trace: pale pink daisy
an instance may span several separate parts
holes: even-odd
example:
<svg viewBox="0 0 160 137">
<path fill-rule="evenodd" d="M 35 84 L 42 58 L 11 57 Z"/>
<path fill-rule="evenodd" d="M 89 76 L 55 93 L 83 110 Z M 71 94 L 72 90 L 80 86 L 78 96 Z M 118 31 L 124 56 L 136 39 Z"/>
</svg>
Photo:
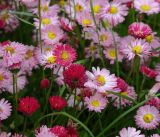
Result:
<svg viewBox="0 0 160 137">
<path fill-rule="evenodd" d="M 114 35 L 114 38 L 117 43 L 119 41 L 119 37 L 117 33 L 113 32 L 113 34 L 112 36 L 112 32 L 108 30 L 102 29 L 98 32 L 98 36 L 97 33 L 93 33 L 92 32 L 91 37 L 94 42 L 95 43 L 99 43 L 105 47 L 109 47 L 111 44 L 115 44 L 113 42 L 113 35 Z"/>
<path fill-rule="evenodd" d="M 158 134 L 154 134 L 149 137 L 160 137 L 160 135 Z"/>
<path fill-rule="evenodd" d="M 65 30 L 71 32 L 74 30 L 75 24 L 68 19 L 64 17 L 61 17 L 60 22 L 60 26 Z"/>
<path fill-rule="evenodd" d="M 84 100 L 87 106 L 87 107 L 89 110 L 90 111 L 100 112 L 104 109 L 105 109 L 106 106 L 108 102 L 106 98 L 107 97 L 105 97 L 101 94 L 100 93 L 96 93 L 95 95 L 89 97 L 85 97 Z"/>
<path fill-rule="evenodd" d="M 10 137 L 27 137 L 27 136 L 20 134 L 14 133 L 16 134 L 14 134 Z"/>
<path fill-rule="evenodd" d="M 49 130 L 51 129 L 46 126 L 42 126 L 36 131 L 35 136 L 38 137 L 59 137 L 57 136 Z"/>
<path fill-rule="evenodd" d="M 97 67 L 97 70 L 94 66 L 92 69 L 93 72 L 86 71 L 86 74 L 88 78 L 88 81 L 84 84 L 85 86 L 86 87 L 97 90 L 98 92 L 105 93 L 105 91 L 109 90 L 113 90 L 113 88 L 117 86 L 117 80 L 114 74 L 110 74 L 109 70 L 108 70 L 104 68 L 101 71 L 99 67 Z"/>
<path fill-rule="evenodd" d="M 160 89 L 160 81 L 159 83 L 155 83 L 153 87 L 149 90 L 148 96 L 155 96 L 156 92 L 157 94 Z"/>
<path fill-rule="evenodd" d="M 145 24 L 142 22 L 135 22 L 131 24 L 130 23 L 128 30 L 129 34 L 137 38 L 142 38 L 143 39 L 148 36 L 151 35 L 152 31 L 151 27 L 147 24 Z"/>
<path fill-rule="evenodd" d="M 136 41 L 131 41 L 131 43 L 127 45 L 124 45 L 122 50 L 121 48 L 121 52 L 125 55 L 128 60 L 131 60 L 137 55 L 142 58 L 147 57 L 150 55 L 151 48 L 149 44 L 146 42 L 144 41 L 146 40 L 139 39 L 134 40 Z"/>
<path fill-rule="evenodd" d="M 96 29 L 92 27 L 84 27 L 83 30 L 84 36 L 82 36 L 86 39 L 91 40 L 93 38 L 94 40 L 94 38 L 93 34 L 96 33 Z M 95 35 L 96 37 L 98 36 L 96 35 Z"/>
<path fill-rule="evenodd" d="M 111 45 L 111 46 L 104 49 L 103 52 L 106 58 L 109 59 L 111 64 L 115 64 L 114 63 L 116 59 L 116 51 L 113 45 Z M 122 62 L 123 56 L 118 47 L 117 49 L 117 53 L 118 61 L 121 62 Z"/>
<path fill-rule="evenodd" d="M 92 15 L 91 14 L 89 11 L 84 11 L 82 12 L 76 15 L 78 16 L 76 18 L 78 23 L 84 27 L 95 27 L 95 26 Z"/>
<path fill-rule="evenodd" d="M 53 68 L 56 64 L 57 57 L 54 55 L 53 51 L 49 51 L 51 52 L 47 52 L 41 55 L 40 64 L 46 68 Z"/>
<path fill-rule="evenodd" d="M 11 104 L 6 100 L 3 98 L 0 100 L 0 120 L 4 120 L 8 118 L 11 114 L 12 108 Z"/>
<path fill-rule="evenodd" d="M 54 52 L 56 57 L 56 63 L 60 65 L 65 66 L 65 67 L 73 63 L 76 59 L 77 55 L 75 49 L 73 49 L 69 44 L 66 44 L 62 45 L 57 45 L 55 49 L 54 48 Z"/>
<path fill-rule="evenodd" d="M 68 1 L 68 2 L 65 7 L 65 9 L 68 14 L 70 18 L 74 19 L 77 15 L 78 14 L 86 10 L 87 11 L 88 10 L 89 12 L 89 7 L 88 9 L 89 5 L 88 6 L 89 3 L 85 0 L 76 0 L 72 1 Z"/>
<path fill-rule="evenodd" d="M 24 60 L 21 64 L 21 70 L 30 74 L 31 74 L 33 68 L 34 69 L 38 67 L 38 62 L 36 58 L 35 57 L 35 52 L 34 54 L 35 50 L 35 47 L 31 46 L 26 46 L 26 52 L 24 58 Z"/>
<path fill-rule="evenodd" d="M 146 13 L 148 15 L 152 14 L 156 14 L 159 13 L 160 9 L 160 4 L 154 0 L 134 0 L 134 5 L 135 9 L 141 13 Z"/>
<path fill-rule="evenodd" d="M 57 43 L 62 39 L 64 35 L 63 31 L 58 27 L 60 26 L 56 26 L 50 25 L 46 27 L 44 27 L 46 28 L 42 30 L 42 41 L 43 39 L 45 43 L 49 45 L 53 45 Z"/>
<path fill-rule="evenodd" d="M 137 114 L 135 116 L 136 125 L 139 127 L 147 130 L 156 129 L 160 122 L 160 115 L 159 111 L 156 107 L 148 105 L 146 105 L 141 107 L 137 110 Z"/>
<path fill-rule="evenodd" d="M 16 42 L 11 42 L 7 44 L 8 45 L 3 46 L 3 55 L 2 53 L 3 57 L 3 64 L 5 67 L 9 67 L 15 64 L 20 63 L 23 61 L 26 50 L 25 46 L 23 44 Z"/>
<path fill-rule="evenodd" d="M 118 24 L 123 22 L 125 19 L 124 17 L 127 16 L 128 12 L 128 9 L 126 5 L 121 3 L 120 1 L 114 1 L 109 3 L 107 3 L 103 9 L 102 7 L 101 13 L 101 17 L 104 19 L 110 21 L 108 22 L 114 26 Z"/>
<path fill-rule="evenodd" d="M 137 128 L 131 127 L 127 127 L 129 128 L 125 128 L 121 129 L 120 133 L 119 131 L 119 136 L 115 136 L 118 137 L 145 137 L 145 135 L 141 134 L 141 131 L 136 129 Z"/>
<path fill-rule="evenodd" d="M 43 18 L 42 16 L 41 23 L 41 29 L 45 29 L 46 26 L 53 25 L 58 26 L 59 25 L 58 16 L 44 16 Z M 34 23 L 37 29 L 39 29 L 39 19 L 35 18 L 34 21 Z"/>
<path fill-rule="evenodd" d="M 114 101 L 113 105 L 118 108 L 121 106 L 122 107 L 124 107 L 132 105 L 133 102 L 128 100 L 129 99 L 126 99 L 122 97 L 120 99 L 120 97 L 113 94 L 112 94 L 107 95 L 113 99 L 111 100 L 115 100 Z M 129 85 L 125 91 L 120 91 L 119 93 L 124 96 L 128 97 L 134 100 L 138 99 L 137 98 L 137 95 L 133 87 L 130 86 Z"/>
</svg>

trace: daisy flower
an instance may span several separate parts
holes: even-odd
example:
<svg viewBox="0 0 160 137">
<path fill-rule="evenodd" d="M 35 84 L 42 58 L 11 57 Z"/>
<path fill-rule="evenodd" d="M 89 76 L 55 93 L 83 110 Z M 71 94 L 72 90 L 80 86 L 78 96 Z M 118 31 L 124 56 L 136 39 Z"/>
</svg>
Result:
<svg viewBox="0 0 160 137">
<path fill-rule="evenodd" d="M 144 42 L 146 41 L 141 39 L 137 39 L 134 41 L 130 41 L 132 42 L 128 45 L 123 46 L 123 49 L 121 51 L 126 57 L 127 58 L 129 59 L 127 60 L 131 60 L 137 55 L 141 57 L 141 58 L 146 57 L 150 55 L 151 48 L 148 43 Z"/>
<path fill-rule="evenodd" d="M 20 134 L 15 133 L 15 134 L 10 137 L 27 137 L 27 136 Z"/>
<path fill-rule="evenodd" d="M 105 93 L 105 91 L 109 90 L 113 90 L 113 88 L 117 86 L 117 80 L 114 74 L 110 75 L 110 74 L 109 70 L 108 70 L 104 68 L 101 71 L 99 67 L 97 67 L 97 70 L 94 66 L 92 69 L 93 72 L 86 71 L 86 74 L 88 78 L 88 81 L 83 85 L 86 87 L 97 90 L 98 92 Z"/>
<path fill-rule="evenodd" d="M 59 25 L 58 16 L 51 16 L 53 17 L 48 16 L 44 16 L 43 18 L 42 16 L 41 23 L 41 29 L 45 29 L 46 26 L 53 25 L 58 26 Z M 39 19 L 35 18 L 34 20 L 35 22 L 34 23 L 37 29 L 39 29 Z"/>
<path fill-rule="evenodd" d="M 159 124 L 160 120 L 160 116 L 159 111 L 156 107 L 148 105 L 147 105 L 140 107 L 137 111 L 137 113 L 135 117 L 136 125 L 139 127 L 147 130 L 156 129 Z"/>
<path fill-rule="evenodd" d="M 148 36 L 151 35 L 152 31 L 152 30 L 148 24 L 144 24 L 143 22 L 135 22 L 130 25 L 129 26 L 128 30 L 129 34 L 137 38 L 142 38 L 143 39 Z M 148 38 L 149 40 L 149 37 Z"/>
<path fill-rule="evenodd" d="M 97 33 L 93 33 L 92 32 L 91 37 L 94 42 L 95 43 L 99 43 L 105 47 L 109 47 L 111 44 L 115 44 L 113 42 L 113 36 L 111 31 L 103 29 L 102 29 L 98 32 L 99 36 L 98 37 Z M 117 33 L 113 32 L 114 33 L 115 41 L 118 42 L 119 41 L 119 37 Z"/>
<path fill-rule="evenodd" d="M 21 63 L 23 61 L 26 50 L 26 48 L 23 44 L 16 42 L 11 42 L 9 43 L 4 46 L 3 47 L 2 51 L 3 50 L 2 56 L 3 54 L 3 63 L 4 67 L 9 67 L 15 64 Z"/>
<path fill-rule="evenodd" d="M 56 64 L 56 59 L 57 59 L 52 50 L 51 52 L 47 52 L 41 55 L 40 64 L 46 68 L 53 68 Z"/>
<path fill-rule="evenodd" d="M 74 64 L 70 65 L 66 70 L 64 70 L 63 74 L 64 78 L 64 82 L 70 87 L 73 88 L 77 87 L 78 88 L 83 88 L 84 86 L 85 81 L 86 83 L 87 78 L 85 74 L 85 67 L 79 64 Z"/>
<path fill-rule="evenodd" d="M 91 14 L 89 11 L 84 11 L 80 13 L 79 13 L 76 18 L 78 23 L 84 27 L 95 27 L 95 26 L 92 15 Z"/>
<path fill-rule="evenodd" d="M 155 14 L 159 13 L 160 9 L 160 4 L 154 0 L 134 0 L 134 5 L 135 9 L 141 13 L 146 13 L 148 15 Z"/>
<path fill-rule="evenodd" d="M 91 111 L 100 112 L 106 107 L 108 101 L 107 100 L 104 96 L 103 98 L 103 95 L 99 93 L 97 93 L 94 95 L 89 97 L 85 97 L 84 100 L 86 104 L 88 109 Z"/>
<path fill-rule="evenodd" d="M 46 127 L 48 126 L 42 126 L 39 128 L 40 129 L 36 131 L 35 136 L 38 137 L 59 137 L 57 136 L 49 130 L 51 129 Z"/>
<path fill-rule="evenodd" d="M 23 4 L 29 8 L 33 8 L 37 7 L 38 3 L 38 1 L 36 0 L 20 0 Z"/>
<path fill-rule="evenodd" d="M 157 108 L 159 111 L 160 109 L 160 98 L 156 97 L 152 98 L 145 104 L 148 105 L 153 106 Z"/>
<path fill-rule="evenodd" d="M 74 30 L 75 25 L 70 21 L 69 20 L 69 19 L 62 17 L 60 20 L 60 26 L 65 30 L 71 32 Z"/>
<path fill-rule="evenodd" d="M 141 134 L 141 131 L 136 129 L 137 128 L 131 127 L 127 127 L 129 128 L 124 128 L 119 132 L 119 136 L 115 136 L 118 137 L 145 137 L 145 135 Z"/>
<path fill-rule="evenodd" d="M 6 100 L 4 98 L 0 100 L 0 120 L 4 120 L 8 118 L 11 114 L 12 108 L 11 104 Z"/>
<path fill-rule="evenodd" d="M 68 132 L 66 128 L 62 126 L 57 125 L 53 127 L 49 130 L 57 136 L 60 137 L 68 137 L 68 135 L 69 137 Z"/>
<path fill-rule="evenodd" d="M 58 27 L 60 26 L 47 25 L 49 26 L 45 27 L 46 28 L 42 30 L 42 38 L 46 44 L 51 45 L 53 45 L 57 43 L 62 39 L 64 35 L 63 31 Z"/>
<path fill-rule="evenodd" d="M 112 45 L 109 47 L 104 49 L 103 52 L 106 58 L 109 59 L 111 64 L 113 64 L 116 59 L 116 53 L 115 49 L 113 45 Z M 117 54 L 119 63 L 120 62 L 122 62 L 123 56 L 119 49 L 117 49 Z"/>
<path fill-rule="evenodd" d="M 65 67 L 68 66 L 73 63 L 76 59 L 77 54 L 76 53 L 75 49 L 73 49 L 69 44 L 66 44 L 62 45 L 57 45 L 55 49 L 54 48 L 54 52 L 56 57 L 56 63 L 60 65 L 65 66 Z"/>
<path fill-rule="evenodd" d="M 1 132 L 0 135 L 0 137 L 10 137 L 11 135 L 11 133 L 3 132 Z"/>
<path fill-rule="evenodd" d="M 102 7 L 101 14 L 100 12 L 102 18 L 105 20 L 108 20 L 110 24 L 112 24 L 114 26 L 124 21 L 126 19 L 123 17 L 127 16 L 128 12 L 128 9 L 126 5 L 121 3 L 120 1 L 112 1 L 114 2 L 107 3 L 104 7 L 103 9 Z"/>
<path fill-rule="evenodd" d="M 53 74 L 58 76 L 55 78 L 55 82 L 59 85 L 64 85 L 64 79 L 63 74 L 64 70 L 63 67 L 56 65 L 53 71 Z"/>
</svg>

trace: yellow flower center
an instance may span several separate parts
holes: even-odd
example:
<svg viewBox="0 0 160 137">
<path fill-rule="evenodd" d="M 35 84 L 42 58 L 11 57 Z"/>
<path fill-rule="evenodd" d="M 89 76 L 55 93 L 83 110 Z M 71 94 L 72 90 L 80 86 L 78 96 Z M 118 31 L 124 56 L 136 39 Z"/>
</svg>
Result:
<svg viewBox="0 0 160 137">
<path fill-rule="evenodd" d="M 61 55 L 62 59 L 67 60 L 69 59 L 70 55 L 67 51 L 63 51 Z"/>
<path fill-rule="evenodd" d="M 45 25 L 49 25 L 51 22 L 49 18 L 45 18 L 43 19 L 42 20 L 42 24 Z"/>
<path fill-rule="evenodd" d="M 33 57 L 33 51 L 32 50 L 28 50 L 26 53 L 25 59 L 29 59 L 29 58 Z"/>
<path fill-rule="evenodd" d="M 113 58 L 114 60 L 116 58 L 116 54 L 115 49 L 109 49 L 108 53 L 109 57 Z"/>
<path fill-rule="evenodd" d="M 9 15 L 6 11 L 1 17 L 2 19 L 6 21 L 8 18 L 9 20 Z"/>
<path fill-rule="evenodd" d="M 149 35 L 145 38 L 147 42 L 151 43 L 153 40 L 153 36 L 151 35 Z"/>
<path fill-rule="evenodd" d="M 2 74 L 0 74 L 0 81 L 3 81 L 4 78 Z"/>
<path fill-rule="evenodd" d="M 56 60 L 56 57 L 55 56 L 52 56 L 48 57 L 48 63 L 50 64 L 54 64 Z"/>
<path fill-rule="evenodd" d="M 66 3 L 64 0 L 60 0 L 60 3 L 59 1 L 60 6 L 64 7 Z"/>
<path fill-rule="evenodd" d="M 93 52 L 97 49 L 95 45 L 91 45 L 89 48 L 91 52 Z"/>
<path fill-rule="evenodd" d="M 101 34 L 100 37 L 100 41 L 104 42 L 105 41 L 109 38 L 104 34 Z"/>
<path fill-rule="evenodd" d="M 147 123 L 151 123 L 153 121 L 154 117 L 152 114 L 146 114 L 143 116 L 143 120 Z"/>
<path fill-rule="evenodd" d="M 146 11 L 150 11 L 151 10 L 151 6 L 149 5 L 142 5 L 140 6 L 141 10 Z"/>
<path fill-rule="evenodd" d="M 120 93 L 121 95 L 126 96 L 128 95 L 128 92 L 126 91 L 124 91 Z"/>
<path fill-rule="evenodd" d="M 79 101 L 81 100 L 81 97 L 80 96 L 76 96 L 76 100 Z"/>
<path fill-rule="evenodd" d="M 101 6 L 99 5 L 95 5 L 94 7 L 93 5 L 93 10 L 95 13 L 99 13 L 100 11 Z"/>
<path fill-rule="evenodd" d="M 104 85 L 106 81 L 104 76 L 100 75 L 98 76 L 97 76 L 96 80 L 98 83 L 99 84 L 102 86 Z"/>
<path fill-rule="evenodd" d="M 135 54 L 139 54 L 142 53 L 142 49 L 140 45 L 135 45 L 137 46 L 133 47 L 133 49 L 132 49 Z"/>
<path fill-rule="evenodd" d="M 95 107 L 99 107 L 100 106 L 100 102 L 97 100 L 93 100 L 91 103 L 92 106 Z"/>
<path fill-rule="evenodd" d="M 76 12 L 82 12 L 83 11 L 83 7 L 79 4 L 76 4 L 75 7 Z"/>
<path fill-rule="evenodd" d="M 47 12 L 49 9 L 48 5 L 45 5 L 41 7 L 41 9 L 43 12 Z"/>
<path fill-rule="evenodd" d="M 15 51 L 13 47 L 9 46 L 8 45 L 5 49 L 6 51 L 11 53 L 11 54 L 15 53 Z"/>
<path fill-rule="evenodd" d="M 56 36 L 54 32 L 53 32 L 48 32 L 48 39 L 49 37 L 52 41 Z"/>
<path fill-rule="evenodd" d="M 45 48 L 45 52 L 50 51 L 51 51 L 51 48 L 47 47 L 49 48 Z"/>
<path fill-rule="evenodd" d="M 85 26 L 89 26 L 91 23 L 91 21 L 87 19 L 83 19 L 82 21 L 82 25 Z"/>
<path fill-rule="evenodd" d="M 118 8 L 114 6 L 111 6 L 109 10 L 110 13 L 112 14 L 116 14 L 118 12 Z"/>
</svg>

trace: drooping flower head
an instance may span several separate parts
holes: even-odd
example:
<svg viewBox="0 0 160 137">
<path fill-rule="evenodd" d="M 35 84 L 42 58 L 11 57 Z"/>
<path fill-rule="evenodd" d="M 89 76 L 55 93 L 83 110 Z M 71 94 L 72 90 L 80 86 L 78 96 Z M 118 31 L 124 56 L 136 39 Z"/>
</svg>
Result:
<svg viewBox="0 0 160 137">
<path fill-rule="evenodd" d="M 145 75 L 150 78 L 155 78 L 157 76 L 157 72 L 154 70 L 149 68 L 149 67 L 143 65 L 140 67 L 140 71 Z"/>
</svg>

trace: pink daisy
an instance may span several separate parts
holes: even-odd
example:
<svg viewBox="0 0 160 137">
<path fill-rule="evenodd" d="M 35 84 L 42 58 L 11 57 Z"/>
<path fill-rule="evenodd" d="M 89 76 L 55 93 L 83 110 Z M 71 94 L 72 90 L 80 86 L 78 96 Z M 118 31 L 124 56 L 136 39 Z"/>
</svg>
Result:
<svg viewBox="0 0 160 137">
<path fill-rule="evenodd" d="M 102 7 L 101 13 L 101 17 L 104 19 L 110 21 L 108 22 L 114 26 L 124 21 L 126 19 L 123 17 L 127 16 L 128 12 L 128 9 L 126 5 L 121 3 L 120 1 L 112 1 L 114 2 L 107 3 L 104 7 L 103 9 Z"/>
<path fill-rule="evenodd" d="M 45 27 L 46 28 L 42 30 L 42 38 L 46 44 L 51 45 L 53 45 L 57 43 L 62 39 L 64 35 L 63 31 L 58 27 L 60 26 L 47 25 L 49 26 Z"/>
<path fill-rule="evenodd" d="M 141 39 L 136 39 L 135 41 L 131 41 L 131 43 L 127 45 L 124 45 L 122 50 L 121 48 L 121 52 L 126 56 L 127 59 L 128 57 L 128 60 L 132 60 L 136 55 L 140 56 L 141 58 L 148 57 L 150 54 L 151 48 L 148 43 L 144 42 L 146 41 Z"/>
<path fill-rule="evenodd" d="M 106 106 L 108 101 L 107 100 L 104 96 L 103 98 L 103 95 L 99 93 L 97 93 L 94 95 L 89 97 L 85 97 L 85 99 L 84 99 L 88 109 L 89 109 L 89 111 L 101 112 L 104 108 L 105 109 Z"/>
<path fill-rule="evenodd" d="M 29 8 L 33 8 L 37 7 L 38 3 L 38 0 L 20 0 L 23 4 Z"/>
<path fill-rule="evenodd" d="M 69 19 L 62 17 L 60 20 L 60 24 L 63 29 L 67 31 L 72 32 L 74 29 L 75 25 L 70 21 L 69 20 Z"/>
<path fill-rule="evenodd" d="M 73 49 L 69 44 L 66 44 L 62 45 L 57 45 L 55 49 L 54 48 L 54 52 L 56 57 L 56 63 L 60 65 L 65 66 L 65 67 L 68 66 L 73 63 L 76 59 L 77 54 L 76 53 L 75 49 Z"/>
<path fill-rule="evenodd" d="M 41 126 L 36 132 L 35 136 L 38 137 L 59 137 L 57 136 L 49 130 L 51 129 L 46 127 L 48 126 Z"/>
<path fill-rule="evenodd" d="M 83 85 L 86 87 L 97 90 L 99 92 L 104 93 L 108 90 L 113 90 L 113 88 L 117 86 L 117 80 L 114 74 L 110 74 L 109 70 L 108 70 L 104 68 L 101 71 L 99 67 L 97 67 L 97 70 L 94 66 L 92 69 L 93 72 L 86 71 L 86 74 L 88 78 L 88 81 Z"/>
<path fill-rule="evenodd" d="M 15 133 L 15 134 L 10 137 L 27 137 L 27 136 L 20 134 Z"/>
<path fill-rule="evenodd" d="M 94 42 L 95 43 L 99 43 L 105 47 L 109 47 L 111 44 L 115 44 L 113 42 L 113 40 L 112 32 L 108 30 L 102 29 L 98 32 L 98 36 L 97 33 L 93 33 L 92 32 L 91 37 Z M 113 33 L 114 33 L 115 41 L 118 42 L 119 38 L 118 34 L 114 32 Z"/>
<path fill-rule="evenodd" d="M 148 96 L 154 96 L 160 89 L 160 83 L 155 83 L 153 87 L 149 90 Z"/>
<path fill-rule="evenodd" d="M 50 16 L 52 17 L 48 16 L 44 16 L 43 18 L 42 16 L 41 23 L 41 29 L 45 29 L 46 26 L 53 25 L 58 26 L 59 25 L 58 16 Z M 39 19 L 35 18 L 34 20 L 35 22 L 34 23 L 37 29 L 39 29 Z"/>
<path fill-rule="evenodd" d="M 26 50 L 26 48 L 23 44 L 16 42 L 11 42 L 6 45 L 2 47 L 4 48 L 2 49 L 3 51 L 2 56 L 3 54 L 3 64 L 5 67 L 9 67 L 15 64 L 20 63 L 23 61 Z"/>
<path fill-rule="evenodd" d="M 11 135 L 11 133 L 3 132 L 1 132 L 0 135 L 0 137 L 10 137 Z"/>
<path fill-rule="evenodd" d="M 41 55 L 40 64 L 46 68 L 53 68 L 56 64 L 57 57 L 54 55 L 53 51 L 49 51 L 51 52 L 47 52 Z"/>
<path fill-rule="evenodd" d="M 8 118 L 11 114 L 12 108 L 11 104 L 6 100 L 4 98 L 0 100 L 0 120 L 4 120 Z"/>
<path fill-rule="evenodd" d="M 152 14 L 156 14 L 159 13 L 160 9 L 160 4 L 154 0 L 134 0 L 134 5 L 135 9 L 141 13 L 146 13 L 148 15 Z"/>
<path fill-rule="evenodd" d="M 145 135 L 141 134 L 141 131 L 136 129 L 137 128 L 131 127 L 127 127 L 129 128 L 124 128 L 119 132 L 119 136 L 115 136 L 118 137 L 145 137 Z"/>
<path fill-rule="evenodd" d="M 143 22 L 135 22 L 131 24 L 128 29 L 129 34 L 137 38 L 142 38 L 142 39 L 150 35 L 151 35 L 152 31 L 152 30 L 148 24 L 144 24 Z"/>
<path fill-rule="evenodd" d="M 156 107 L 148 105 L 147 105 L 140 107 L 137 111 L 137 113 L 135 117 L 136 125 L 139 127 L 147 130 L 156 129 L 159 124 L 160 120 L 160 116 L 159 111 Z"/>
</svg>

